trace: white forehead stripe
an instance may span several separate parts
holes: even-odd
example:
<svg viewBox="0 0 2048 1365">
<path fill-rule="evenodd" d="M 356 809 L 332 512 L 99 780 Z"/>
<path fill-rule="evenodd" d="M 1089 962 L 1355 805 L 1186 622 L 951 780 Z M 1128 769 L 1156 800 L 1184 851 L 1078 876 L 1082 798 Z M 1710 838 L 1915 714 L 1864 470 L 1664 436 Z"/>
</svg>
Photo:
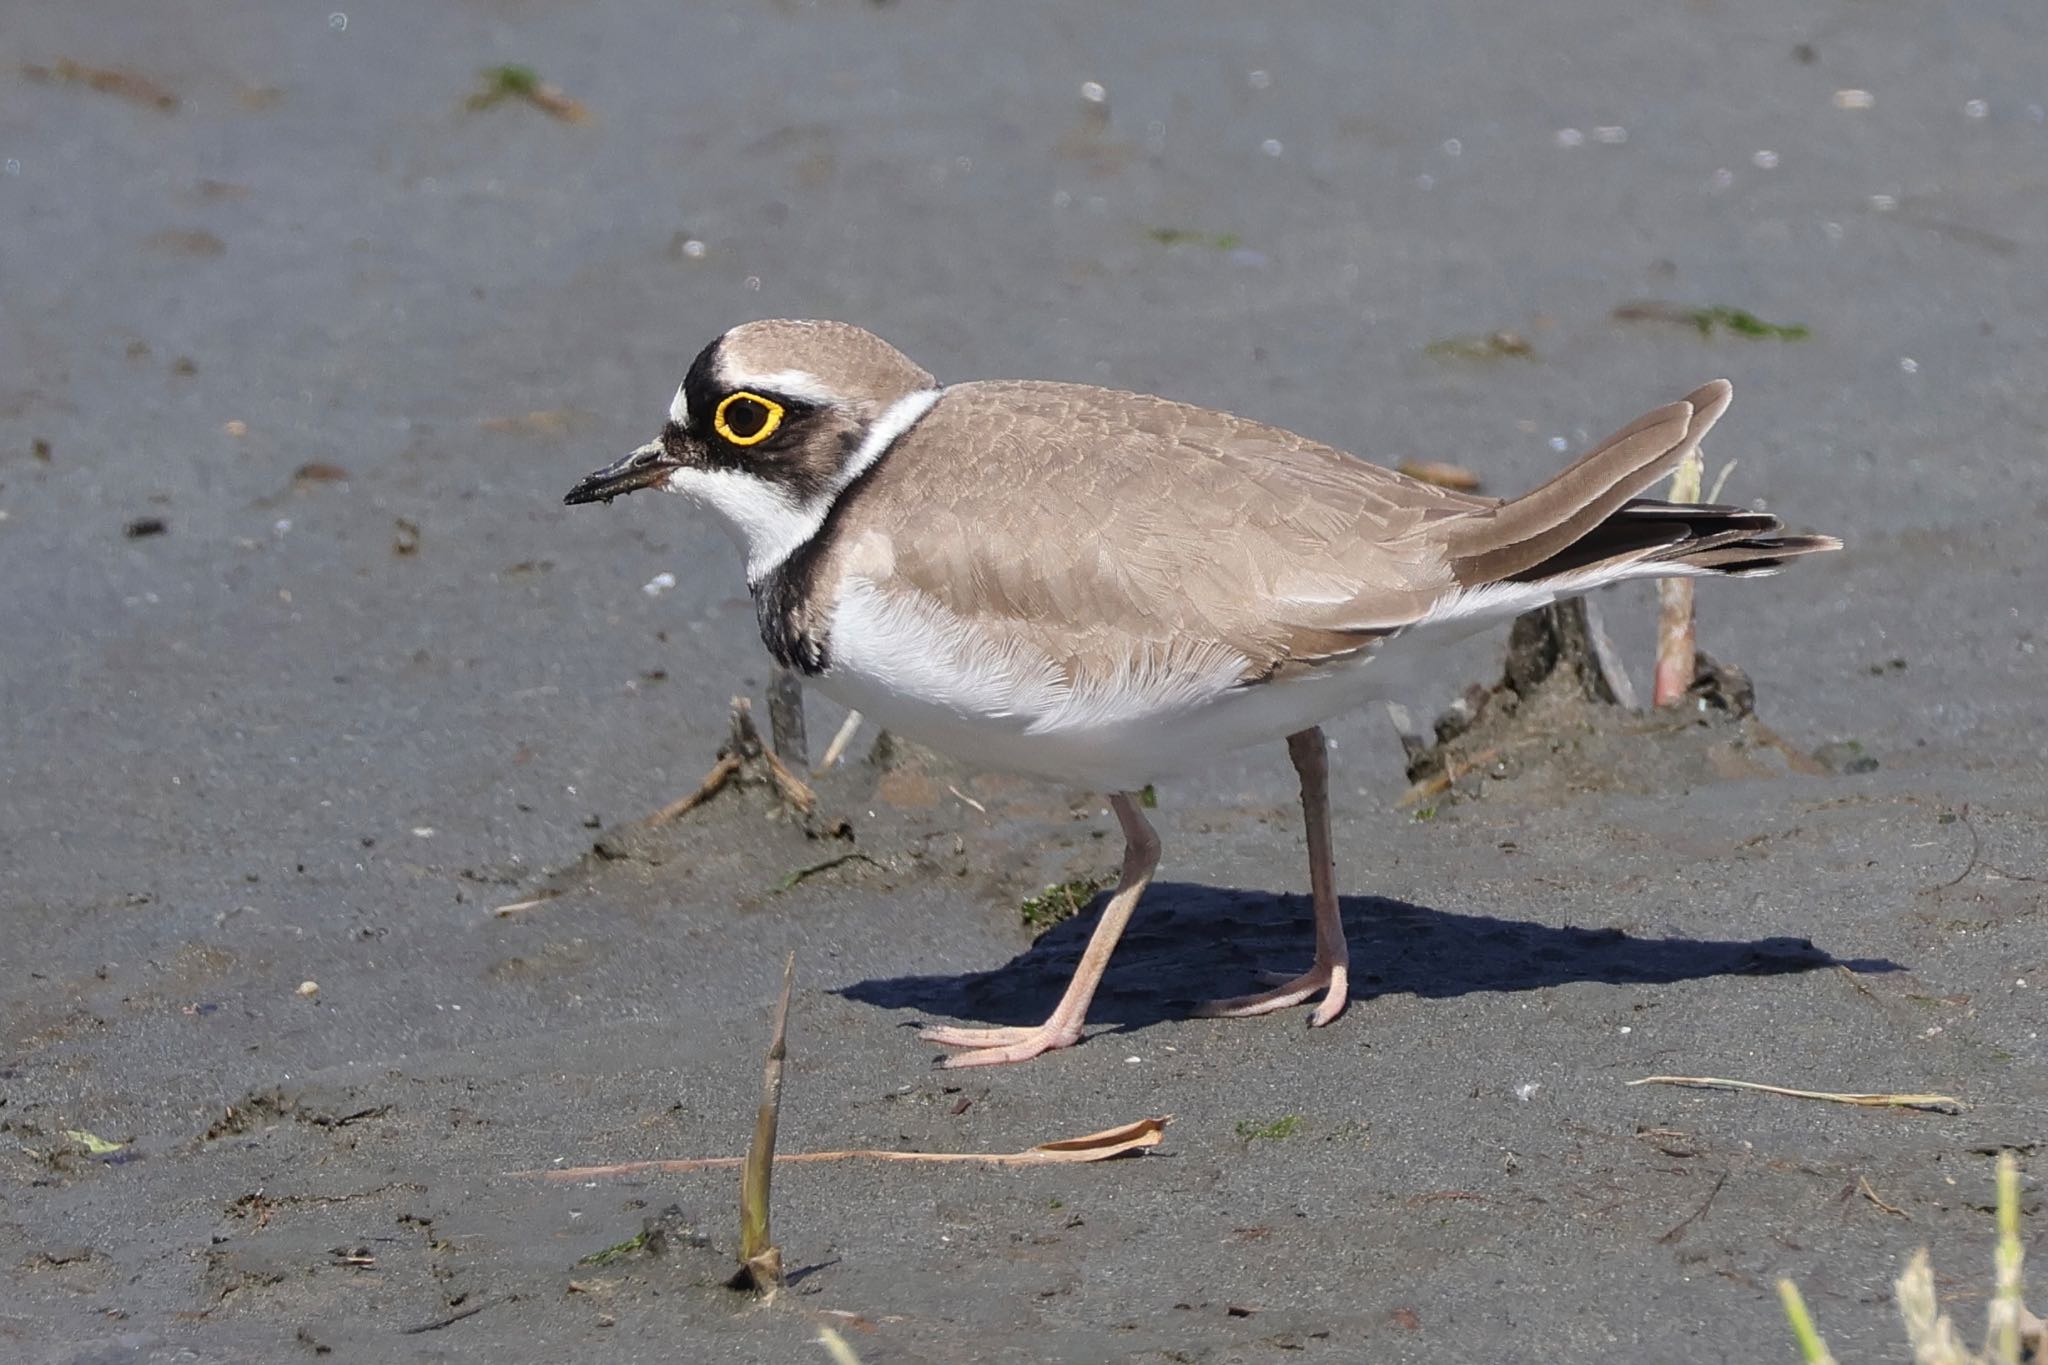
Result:
<svg viewBox="0 0 2048 1365">
<path fill-rule="evenodd" d="M 679 426 L 687 426 L 689 419 L 689 409 L 686 395 L 683 388 L 679 386 L 669 406 L 669 418 Z"/>
<path fill-rule="evenodd" d="M 822 406 L 832 405 L 843 400 L 844 396 L 832 390 L 815 375 L 803 370 L 791 369 L 759 373 L 744 373 L 725 368 L 721 375 L 727 388 L 734 390 L 753 390 L 781 395 Z"/>
</svg>

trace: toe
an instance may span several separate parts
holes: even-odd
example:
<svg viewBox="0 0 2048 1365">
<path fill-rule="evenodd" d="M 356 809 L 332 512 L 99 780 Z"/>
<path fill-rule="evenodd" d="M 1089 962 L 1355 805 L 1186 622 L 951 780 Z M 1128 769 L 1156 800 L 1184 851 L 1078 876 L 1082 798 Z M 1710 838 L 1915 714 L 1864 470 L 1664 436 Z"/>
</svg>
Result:
<svg viewBox="0 0 2048 1365">
<path fill-rule="evenodd" d="M 1310 1021 L 1312 1026 L 1319 1026 L 1335 1018 L 1343 1007 L 1344 988 L 1341 976 L 1327 966 L 1319 966 L 1297 976 L 1286 979 L 1270 990 L 1253 994 L 1208 1002 L 1196 1011 L 1198 1017 L 1250 1017 L 1274 1012 L 1303 1003 L 1321 991 L 1329 990 L 1329 996 Z"/>
<path fill-rule="evenodd" d="M 1026 1061 L 1045 1052 L 1069 1046 L 1080 1040 L 1078 1032 L 1070 1035 L 1042 1028 L 1021 1031 L 1028 1036 L 1000 1045 L 981 1047 L 942 1058 L 939 1064 L 942 1069 L 959 1069 L 969 1067 L 997 1065 Z"/>
<path fill-rule="evenodd" d="M 947 1046 L 974 1049 L 998 1048 L 1026 1041 L 1038 1033 L 1040 1029 L 1024 1027 L 990 1028 L 973 1029 L 944 1026 L 935 1026 L 919 1031 L 920 1039 Z"/>
</svg>

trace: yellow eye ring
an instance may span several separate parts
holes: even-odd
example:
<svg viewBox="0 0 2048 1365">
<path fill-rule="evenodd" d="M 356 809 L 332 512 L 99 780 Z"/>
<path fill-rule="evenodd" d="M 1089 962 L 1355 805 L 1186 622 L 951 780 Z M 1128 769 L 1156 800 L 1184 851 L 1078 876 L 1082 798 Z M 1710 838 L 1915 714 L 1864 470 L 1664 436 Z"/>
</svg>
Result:
<svg viewBox="0 0 2048 1365">
<path fill-rule="evenodd" d="M 715 411 L 713 425 L 719 436 L 734 445 L 743 447 L 756 445 L 768 439 L 779 428 L 785 413 L 784 406 L 772 400 L 747 391 L 737 391 L 725 397 Z M 729 414 L 736 404 L 751 405 L 761 413 L 759 424 L 744 433 L 729 422 Z M 733 417 L 738 419 L 741 427 L 747 426 L 755 413 L 743 406 Z"/>
</svg>

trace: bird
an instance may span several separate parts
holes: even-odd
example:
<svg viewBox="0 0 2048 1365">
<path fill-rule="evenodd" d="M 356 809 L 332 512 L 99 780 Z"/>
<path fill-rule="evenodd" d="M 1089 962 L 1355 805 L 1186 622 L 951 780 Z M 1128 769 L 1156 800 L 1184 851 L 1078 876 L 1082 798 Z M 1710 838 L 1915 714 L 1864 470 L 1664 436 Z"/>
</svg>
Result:
<svg viewBox="0 0 2048 1365">
<path fill-rule="evenodd" d="M 1529 493 L 1505 501 L 1422 482 L 1279 427 L 1164 397 L 1047 380 L 942 383 L 874 333 L 844 322 L 776 319 L 740 323 L 705 346 L 688 368 L 657 438 L 575 483 L 564 502 L 583 505 L 650 488 L 680 494 L 712 510 L 736 539 L 766 650 L 823 694 L 901 734 L 972 765 L 1036 775 L 1105 792 L 1125 839 L 1120 875 L 1061 999 L 1040 1025 L 1001 1028 L 930 1027 L 919 1036 L 949 1048 L 947 1067 L 1015 1063 L 1080 1042 L 1089 1005 L 1117 942 L 1158 865 L 1162 846 L 1144 812 L 1147 785 L 1194 772 L 1221 752 L 1284 739 L 1299 782 L 1313 911 L 1314 955 L 1306 970 L 1267 989 L 1202 1005 L 1208 1016 L 1257 1016 L 1318 1000 L 1307 1023 L 1326 1026 L 1347 1008 L 1350 960 L 1335 887 L 1324 722 L 1377 698 L 1373 661 L 1385 651 L 1428 648 L 1553 601 L 1622 580 L 1676 576 L 1752 577 L 1841 544 L 1834 536 L 1788 532 L 1773 514 L 1725 505 L 1664 503 L 1641 496 L 1693 452 L 1730 404 L 1731 385 L 1718 379 L 1631 422 Z"/>
</svg>

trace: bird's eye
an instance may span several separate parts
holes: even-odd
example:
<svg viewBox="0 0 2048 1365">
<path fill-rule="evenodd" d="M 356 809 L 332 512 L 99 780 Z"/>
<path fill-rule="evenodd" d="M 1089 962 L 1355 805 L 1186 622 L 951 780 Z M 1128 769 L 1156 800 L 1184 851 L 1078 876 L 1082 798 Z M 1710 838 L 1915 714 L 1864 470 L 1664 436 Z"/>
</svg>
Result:
<svg viewBox="0 0 2048 1365">
<path fill-rule="evenodd" d="M 713 423 L 716 432 L 727 441 L 737 446 L 752 446 L 768 439 L 781 424 L 785 410 L 781 404 L 749 392 L 739 391 L 726 396 L 717 406 Z"/>
</svg>

